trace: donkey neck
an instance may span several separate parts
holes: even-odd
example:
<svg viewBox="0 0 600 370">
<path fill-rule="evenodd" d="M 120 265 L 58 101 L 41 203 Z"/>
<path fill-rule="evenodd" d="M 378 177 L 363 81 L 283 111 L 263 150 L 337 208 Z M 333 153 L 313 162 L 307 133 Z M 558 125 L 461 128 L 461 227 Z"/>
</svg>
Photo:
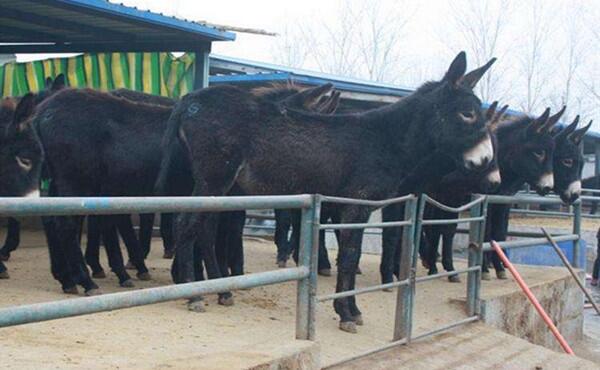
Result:
<svg viewBox="0 0 600 370">
<path fill-rule="evenodd" d="M 504 127 L 499 128 L 497 132 L 498 154 L 498 165 L 502 181 L 497 193 L 506 194 L 515 194 L 525 183 L 527 181 L 514 170 L 513 165 L 520 140 L 519 141 L 519 136 L 523 134 L 522 130 L 526 129 L 525 124 L 520 128 L 516 122 L 515 123 L 511 123 Z"/>
</svg>

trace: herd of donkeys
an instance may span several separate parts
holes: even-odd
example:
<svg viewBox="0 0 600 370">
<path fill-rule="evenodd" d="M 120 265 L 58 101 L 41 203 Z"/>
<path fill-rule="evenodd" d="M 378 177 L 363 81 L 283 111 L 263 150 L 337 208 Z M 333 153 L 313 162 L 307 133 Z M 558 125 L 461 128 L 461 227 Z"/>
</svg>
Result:
<svg viewBox="0 0 600 370">
<path fill-rule="evenodd" d="M 37 196 L 42 178 L 49 185 L 43 196 L 193 196 L 315 194 L 364 199 L 384 199 L 411 193 L 426 193 L 446 205 L 458 206 L 468 202 L 472 193 L 514 194 L 527 183 L 542 196 L 554 191 L 568 205 L 580 196 L 583 161 L 582 140 L 592 122 L 578 129 L 579 116 L 561 129 L 556 125 L 567 107 L 552 115 L 548 108 L 539 116 L 505 117 L 506 105 L 499 110 L 497 101 L 484 110 L 473 89 L 496 59 L 467 73 L 465 52 L 458 53 L 440 80 L 427 82 L 398 102 L 367 111 L 336 114 L 341 94 L 329 84 L 303 90 L 291 84 L 250 90 L 226 85 L 196 90 L 176 100 L 123 89 L 106 92 L 66 87 L 63 75 L 48 80 L 44 91 L 0 100 L 0 123 L 3 131 L 0 141 L 0 197 Z M 77 294 L 80 286 L 88 296 L 101 293 L 94 280 L 107 276 L 99 260 L 100 244 L 104 244 L 111 270 L 117 275 L 121 286 L 130 287 L 134 284 L 126 268 L 135 269 L 139 280 L 151 279 L 145 261 L 150 249 L 154 214 L 142 214 L 139 233 L 135 234 L 130 215 L 88 216 L 85 254 L 80 247 L 84 216 L 51 216 L 42 218 L 53 275 L 67 294 Z M 242 212 L 161 214 L 161 233 L 167 258 L 173 258 L 171 273 L 175 284 L 244 273 L 242 236 L 246 214 Z M 361 251 L 363 230 L 338 230 L 337 292 L 354 289 Z M 437 273 L 438 243 L 442 238 L 442 266 L 452 272 L 452 243 L 456 225 L 430 225 L 423 228 L 421 259 L 431 275 Z M 283 267 L 290 256 L 298 257 L 299 211 L 276 211 L 277 262 Z M 402 235 L 401 228 L 384 229 L 382 238 L 381 277 L 384 284 L 398 277 Z M 321 214 L 322 222 L 365 223 L 374 209 L 363 206 L 324 203 Z M 340 329 L 354 333 L 364 320 L 353 296 L 334 300 L 334 308 L 340 318 Z M 508 226 L 508 206 L 491 204 L 487 211 L 486 240 L 505 240 Z M 0 278 L 9 278 L 5 264 L 19 243 L 19 221 L 9 218 L 7 242 L 0 251 Z M 506 278 L 504 267 L 495 253 L 485 257 L 482 277 L 489 280 L 488 266 L 493 266 L 499 279 Z M 331 267 L 321 234 L 319 253 L 319 274 L 331 276 Z M 400 204 L 382 209 L 383 221 L 403 220 L 404 208 Z M 424 209 L 424 218 L 437 219 L 458 217 L 432 206 Z M 231 292 L 222 292 L 217 301 L 224 306 L 234 304 Z M 191 310 L 204 310 L 200 296 L 188 302 Z M 126 246 L 130 263 L 125 263 L 119 245 L 119 234 Z M 458 281 L 458 276 L 450 275 L 449 281 Z"/>
</svg>

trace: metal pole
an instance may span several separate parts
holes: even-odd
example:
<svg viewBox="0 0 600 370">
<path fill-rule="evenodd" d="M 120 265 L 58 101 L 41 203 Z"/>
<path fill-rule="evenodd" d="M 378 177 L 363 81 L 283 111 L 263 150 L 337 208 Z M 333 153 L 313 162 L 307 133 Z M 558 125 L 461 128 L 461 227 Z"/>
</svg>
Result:
<svg viewBox="0 0 600 370">
<path fill-rule="evenodd" d="M 210 49 L 210 42 L 208 46 L 201 49 L 195 52 L 195 69 L 194 88 L 195 90 L 204 88 L 209 86 L 209 71 L 210 65 L 209 61 Z"/>
<path fill-rule="evenodd" d="M 573 234 L 578 235 L 578 239 L 573 241 L 573 265 L 577 268 L 581 268 L 585 269 L 585 260 L 583 266 L 580 266 L 579 259 L 580 250 L 581 228 L 581 202 L 576 202 L 573 206 L 573 211 L 574 215 L 573 222 Z"/>
<path fill-rule="evenodd" d="M 316 277 L 313 277 L 316 269 L 312 262 L 313 247 L 313 232 L 314 226 L 313 224 L 316 212 L 315 196 L 312 196 L 312 205 L 308 208 L 302 210 L 301 221 L 300 240 L 298 264 L 309 269 L 309 276 L 303 279 L 298 281 L 297 290 L 296 334 L 296 339 L 307 340 L 314 340 L 314 287 L 312 285 L 313 280 L 316 281 Z"/>
<path fill-rule="evenodd" d="M 414 252 L 414 231 L 416 226 L 417 210 L 417 199 L 409 199 L 405 204 L 404 220 L 411 220 L 411 225 L 403 230 L 403 235 L 401 243 L 399 281 L 409 280 L 411 275 L 412 255 Z M 395 315 L 393 341 L 398 341 L 404 339 L 409 340 L 411 327 L 410 324 L 411 317 L 410 308 L 410 285 L 403 285 L 398 288 Z"/>
<path fill-rule="evenodd" d="M 589 292 L 584 285 L 577 275 L 573 268 L 570 264 L 567 258 L 549 233 L 542 227 L 541 229 L 544 234 L 558 255 L 565 266 L 569 271 L 573 277 L 580 288 L 584 293 L 598 314 L 600 315 L 600 309 Z"/>
<path fill-rule="evenodd" d="M 469 226 L 469 238 L 468 261 L 468 267 L 480 266 L 480 270 L 469 272 L 467 278 L 467 307 L 468 315 L 471 316 L 480 314 L 479 303 L 481 280 L 482 248 L 481 250 L 485 229 L 485 217 L 487 213 L 487 201 L 483 200 L 485 202 L 474 205 L 470 210 L 471 217 L 483 216 L 483 221 L 472 221 Z"/>
</svg>

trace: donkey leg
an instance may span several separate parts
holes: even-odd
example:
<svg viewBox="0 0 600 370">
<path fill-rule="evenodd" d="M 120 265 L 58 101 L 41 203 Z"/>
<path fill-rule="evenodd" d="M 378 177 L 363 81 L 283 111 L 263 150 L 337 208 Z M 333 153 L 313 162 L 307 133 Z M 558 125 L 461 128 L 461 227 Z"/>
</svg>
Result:
<svg viewBox="0 0 600 370">
<path fill-rule="evenodd" d="M 92 276 L 95 278 L 105 278 L 106 275 L 100 263 L 99 257 L 99 253 L 101 241 L 100 228 L 98 216 L 90 216 L 87 217 L 87 238 L 85 254 L 85 260 L 92 270 Z"/>
<path fill-rule="evenodd" d="M 331 265 L 329 259 L 328 252 L 326 248 L 325 231 L 321 230 L 319 233 L 318 259 L 318 274 L 322 276 L 331 276 Z"/>
<path fill-rule="evenodd" d="M 173 227 L 175 215 L 171 213 L 161 213 L 160 227 L 160 231 L 163 242 L 163 246 L 164 250 L 163 258 L 168 259 L 172 259 L 174 255 L 175 241 L 173 231 L 174 231 Z"/>
<path fill-rule="evenodd" d="M 230 225 L 231 212 L 222 212 L 218 214 L 218 218 L 216 235 L 215 242 L 215 252 L 218 263 L 219 268 L 222 273 L 229 270 L 228 261 L 228 250 L 230 246 L 228 243 L 228 233 L 230 232 L 229 223 Z"/>
<path fill-rule="evenodd" d="M 139 217 L 140 226 L 139 229 L 139 243 L 143 259 L 146 259 L 150 251 L 153 231 L 155 214 L 151 213 L 149 214 L 140 214 Z"/>
<path fill-rule="evenodd" d="M 7 271 L 7 269 L 3 262 L 1 260 L 0 262 L 0 279 L 9 279 L 10 277 Z"/>
<path fill-rule="evenodd" d="M 455 269 L 453 265 L 453 241 L 455 233 L 456 228 L 453 224 L 452 226 L 446 227 L 443 228 L 442 237 L 442 264 L 446 272 L 447 271 L 454 271 Z M 455 274 L 456 275 L 450 275 L 447 279 L 451 282 L 455 282 L 457 283 L 461 281 L 459 275 Z"/>
<path fill-rule="evenodd" d="M 133 287 L 135 286 L 125 268 L 119 242 L 116 224 L 114 216 L 102 216 L 99 218 L 100 228 L 111 270 L 117 275 L 120 287 Z"/>
<path fill-rule="evenodd" d="M 231 214 L 230 218 L 229 229 L 230 231 L 227 237 L 228 265 L 230 271 L 231 276 L 244 275 L 244 260 L 243 237 L 243 230 L 245 225 L 246 213 L 245 211 L 236 211 Z"/>
<path fill-rule="evenodd" d="M 18 248 L 20 241 L 20 225 L 19 221 L 9 216 L 7 226 L 7 234 L 4 246 L 0 250 L 0 261 L 5 261 L 9 259 L 11 253 Z"/>
<path fill-rule="evenodd" d="M 433 275 L 438 273 L 437 264 L 437 258 L 439 242 L 439 232 L 434 226 L 430 226 L 423 229 L 421 243 L 425 243 L 425 247 L 426 255 L 425 259 L 428 265 L 428 275 Z"/>
<path fill-rule="evenodd" d="M 354 289 L 355 277 L 361 250 L 361 245 L 363 234 L 363 230 L 341 230 L 340 237 L 340 244 L 338 260 L 338 272 L 336 288 L 336 292 L 340 292 Z M 340 317 L 340 329 L 352 333 L 356 333 L 356 324 L 362 324 L 362 316 L 356 304 L 354 297 L 347 297 L 334 300 L 334 308 Z M 342 223 L 363 223 L 368 220 L 369 212 L 356 207 L 346 207 L 341 216 Z"/>
<path fill-rule="evenodd" d="M 130 215 L 117 215 L 113 217 L 119 232 L 127 249 L 130 261 L 137 270 L 137 277 L 141 280 L 150 280 L 151 278 L 144 261 L 144 254 L 134 230 Z"/>
<path fill-rule="evenodd" d="M 84 259 L 79 242 L 79 235 L 83 219 L 81 216 L 59 216 L 55 218 L 56 226 L 56 233 L 58 240 L 59 248 L 63 248 L 71 278 L 73 282 L 83 287 L 87 295 L 94 295 L 100 293 L 98 287 L 91 278 Z"/>
<path fill-rule="evenodd" d="M 394 282 L 393 281 L 394 272 L 396 263 L 400 262 L 395 260 L 396 251 L 401 243 L 402 232 L 401 228 L 393 227 L 395 228 L 384 228 L 382 232 L 382 252 L 380 264 L 380 268 L 381 280 L 383 284 Z M 403 218 L 404 212 L 404 207 L 394 204 L 383 208 L 381 213 L 383 222 L 397 221 Z"/>
<path fill-rule="evenodd" d="M 289 259 L 290 253 L 290 248 L 289 231 L 291 227 L 291 219 L 290 210 L 280 210 L 278 209 L 274 211 L 275 215 L 275 230 L 274 239 L 277 249 L 277 263 L 280 268 L 286 267 L 287 260 Z"/>
<path fill-rule="evenodd" d="M 292 229 L 290 241 L 291 252 L 294 262 L 298 265 L 300 237 L 300 233 L 301 225 L 300 227 L 301 217 L 301 211 L 293 210 L 291 214 L 291 221 Z"/>
</svg>

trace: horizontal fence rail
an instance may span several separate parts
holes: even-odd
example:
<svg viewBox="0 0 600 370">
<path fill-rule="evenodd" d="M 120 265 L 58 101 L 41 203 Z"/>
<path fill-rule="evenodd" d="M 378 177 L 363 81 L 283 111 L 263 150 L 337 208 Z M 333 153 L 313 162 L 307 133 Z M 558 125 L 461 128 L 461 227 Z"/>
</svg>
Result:
<svg viewBox="0 0 600 370">
<path fill-rule="evenodd" d="M 307 208 L 311 206 L 312 195 L 284 195 L 282 196 L 230 196 L 210 197 L 53 197 L 31 198 L 0 198 L 0 215 L 5 216 L 87 215 L 170 212 L 228 211 L 250 209 L 272 209 Z"/>
<path fill-rule="evenodd" d="M 287 282 L 306 278 L 310 271 L 305 266 L 272 271 L 256 273 L 226 278 L 144 289 L 135 291 L 106 294 L 98 296 L 77 298 L 52 302 L 19 306 L 0 309 L 0 327 L 10 326 L 70 317 L 158 303 L 180 299 L 196 297 L 200 295 L 230 291 Z"/>
</svg>

